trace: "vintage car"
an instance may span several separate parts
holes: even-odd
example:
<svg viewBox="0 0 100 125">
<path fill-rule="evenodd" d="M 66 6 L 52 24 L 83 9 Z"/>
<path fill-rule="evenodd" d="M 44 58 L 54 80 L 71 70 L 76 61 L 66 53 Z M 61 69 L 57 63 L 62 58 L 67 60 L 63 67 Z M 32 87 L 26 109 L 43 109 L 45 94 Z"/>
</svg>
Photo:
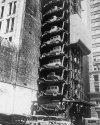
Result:
<svg viewBox="0 0 100 125">
<path fill-rule="evenodd" d="M 60 8 L 58 6 L 54 6 L 51 10 L 51 12 L 55 11 L 56 10 Z"/>
<path fill-rule="evenodd" d="M 67 75 L 66 72 L 67 72 L 65 68 L 64 70 L 62 70 L 60 74 L 56 74 L 55 72 L 51 72 L 46 76 L 44 77 L 43 75 L 39 80 L 38 78 L 39 82 L 54 81 L 52 82 L 59 81 L 63 81 L 61 80 L 65 81 L 67 79 Z"/>
<path fill-rule="evenodd" d="M 52 33 L 57 31 L 62 30 L 62 28 L 55 26 L 51 27 L 52 28 L 48 31 L 45 31 L 43 35 L 47 34 L 48 33 Z"/>
<path fill-rule="evenodd" d="M 48 94 L 53 95 L 57 95 L 59 92 L 59 87 L 57 86 L 48 86 L 46 92 L 47 95 L 50 95 Z"/>
<path fill-rule="evenodd" d="M 50 9 L 47 13 L 44 14 L 44 16 L 49 13 L 55 12 L 56 11 L 62 9 L 62 7 L 54 6 L 54 7 Z"/>
<path fill-rule="evenodd" d="M 51 37 L 50 40 L 49 39 L 46 43 L 45 41 L 41 47 L 45 46 L 46 44 L 50 45 L 48 44 L 59 43 L 60 40 L 61 42 L 61 36 L 59 35 L 53 37 Z"/>
<path fill-rule="evenodd" d="M 51 33 L 62 29 L 62 28 L 55 26 L 53 26 L 49 32 Z"/>
<path fill-rule="evenodd" d="M 52 22 L 58 19 L 57 16 L 53 15 L 55 16 L 51 16 L 53 17 L 47 21 L 49 22 Z"/>
<path fill-rule="evenodd" d="M 54 16 L 53 16 L 49 19 L 46 21 L 45 22 L 42 26 L 46 25 L 48 23 L 53 22 L 62 18 L 56 16 L 55 14 Z"/>
<path fill-rule="evenodd" d="M 42 91 L 39 92 L 37 96 L 40 97 L 46 95 L 50 95 L 57 96 L 59 93 L 60 95 L 59 91 L 59 87 L 57 86 L 48 86 L 46 90 Z"/>
<path fill-rule="evenodd" d="M 61 46 L 57 46 L 53 48 L 54 49 L 49 52 L 50 54 L 54 53 L 58 53 L 56 52 L 60 53 L 62 49 Z"/>
<path fill-rule="evenodd" d="M 52 72 L 47 75 L 47 80 L 52 80 L 57 81 L 61 79 L 62 78 L 54 73 L 56 72 Z"/>
<path fill-rule="evenodd" d="M 52 55 L 56 54 L 55 55 L 61 54 L 59 53 L 64 53 L 62 47 L 61 46 L 57 46 L 55 47 L 51 50 L 50 51 L 50 52 L 42 54 L 41 58 L 47 56 Z"/>
<path fill-rule="evenodd" d="M 61 41 L 61 36 L 59 35 L 52 37 L 49 42 L 48 40 L 46 43 L 49 44 L 54 43 L 58 41 Z"/>
<path fill-rule="evenodd" d="M 58 67 L 62 66 L 62 63 L 60 59 L 55 59 L 53 60 L 52 60 L 47 64 L 42 67 Z"/>
</svg>

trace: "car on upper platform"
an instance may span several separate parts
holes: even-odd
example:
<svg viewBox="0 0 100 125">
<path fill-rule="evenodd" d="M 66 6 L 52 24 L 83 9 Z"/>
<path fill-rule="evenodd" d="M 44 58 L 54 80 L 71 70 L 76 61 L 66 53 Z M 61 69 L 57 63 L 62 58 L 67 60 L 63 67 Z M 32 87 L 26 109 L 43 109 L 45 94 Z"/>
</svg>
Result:
<svg viewBox="0 0 100 125">
<path fill-rule="evenodd" d="M 61 36 L 59 35 L 53 37 L 51 37 L 50 40 L 47 41 L 42 44 L 41 47 L 45 47 L 43 46 L 51 44 L 55 43 L 59 43 L 61 40 Z"/>
<path fill-rule="evenodd" d="M 60 46 L 56 46 L 51 49 L 53 50 L 51 50 L 47 53 L 43 53 L 40 58 L 47 56 L 53 55 L 57 55 L 62 54 L 64 53 L 63 48 Z"/>
<path fill-rule="evenodd" d="M 43 65 L 43 67 L 49 67 L 47 68 L 54 67 L 58 67 L 62 66 L 62 62 L 61 59 L 53 59 L 55 60 L 51 60 L 48 64 Z"/>
<path fill-rule="evenodd" d="M 57 95 L 59 92 L 59 87 L 57 86 L 48 86 L 46 92 L 47 96 L 49 94 Z"/>
</svg>

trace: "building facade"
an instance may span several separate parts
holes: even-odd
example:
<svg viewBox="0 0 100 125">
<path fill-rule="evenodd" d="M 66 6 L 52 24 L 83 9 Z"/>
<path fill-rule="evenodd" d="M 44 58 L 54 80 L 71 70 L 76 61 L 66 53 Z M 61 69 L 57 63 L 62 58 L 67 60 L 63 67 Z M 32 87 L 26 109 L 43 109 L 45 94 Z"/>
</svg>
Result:
<svg viewBox="0 0 100 125">
<path fill-rule="evenodd" d="M 94 111 L 90 112 L 94 115 L 92 116 L 96 115 L 95 116 L 100 118 L 100 67 L 99 69 L 100 65 L 100 20 L 99 22 L 100 16 L 100 1 L 96 0 L 92 1 L 94 0 L 91 0 L 90 3 L 90 13 L 91 19 L 90 17 L 91 21 L 91 29 L 92 45 L 92 58 L 91 56 L 92 60 L 91 62 L 92 66 L 92 72 L 90 69 L 90 95 L 91 101 L 92 101 L 98 106 L 96 106 Z"/>
<path fill-rule="evenodd" d="M 82 117 L 89 117 L 88 110 L 89 112 L 90 105 L 89 103 L 85 101 L 84 84 L 88 84 L 88 83 L 85 78 L 86 77 L 83 73 L 83 68 L 87 68 L 82 65 L 87 65 L 83 61 L 83 56 L 90 54 L 89 46 L 88 43 L 89 43 L 88 34 L 86 31 L 82 22 L 81 15 L 81 2 L 80 0 L 72 1 L 74 0 L 69 1 L 65 0 L 42 0 L 41 3 L 42 20 L 41 21 L 41 35 L 40 56 L 39 60 L 40 64 L 39 71 L 38 87 L 39 91 L 38 96 L 38 109 L 37 114 L 44 114 L 50 116 L 54 115 L 58 116 L 62 116 L 73 121 L 74 119 L 77 124 L 82 124 Z M 84 74 L 86 72 L 84 69 Z"/>
<path fill-rule="evenodd" d="M 0 36 L 6 40 L 9 45 L 11 44 L 14 48 L 14 51 L 10 59 L 10 55 L 9 57 L 5 57 L 6 62 L 7 62 L 9 58 L 11 62 L 8 64 L 12 64 L 10 65 L 5 65 L 3 66 L 7 69 L 3 69 L 2 70 L 0 74 L 0 99 L 2 100 L 0 106 L 1 107 L 0 112 L 3 113 L 16 113 L 20 114 L 24 113 L 29 114 L 30 112 L 30 108 L 33 100 L 36 100 L 37 84 L 38 74 L 39 60 L 39 56 L 40 36 L 40 9 L 39 0 L 0 0 Z M 2 63 L 0 59 L 0 61 L 0 66 Z M 7 74 L 3 71 L 6 70 Z M 9 73 L 8 71 L 9 68 Z"/>
<path fill-rule="evenodd" d="M 90 31 L 91 35 L 91 46 L 92 44 L 91 50 L 91 54 L 89 58 L 89 68 L 90 90 L 90 101 L 97 105 L 96 107 L 91 109 L 91 117 L 99 117 L 100 119 L 100 67 L 99 69 L 100 65 L 100 19 L 99 21 L 100 17 L 100 1 L 98 0 L 91 0 L 87 2 L 85 1 L 88 8 L 87 13 L 88 14 L 87 19 L 88 25 L 87 25 Z"/>
</svg>

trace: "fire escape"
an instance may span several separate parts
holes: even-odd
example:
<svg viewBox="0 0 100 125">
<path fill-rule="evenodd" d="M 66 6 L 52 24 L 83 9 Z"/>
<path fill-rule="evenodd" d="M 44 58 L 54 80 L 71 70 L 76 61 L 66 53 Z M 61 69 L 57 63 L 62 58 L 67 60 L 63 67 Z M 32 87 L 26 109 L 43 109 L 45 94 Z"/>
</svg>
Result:
<svg viewBox="0 0 100 125">
<path fill-rule="evenodd" d="M 70 32 L 70 16 L 74 14 L 78 14 L 80 16 L 81 5 L 80 0 L 41 0 L 42 19 L 41 22 L 42 23 L 41 30 L 42 35 L 41 36 L 40 57 L 39 61 L 40 61 L 39 73 L 38 86 L 38 91 L 39 89 L 37 100 L 38 98 L 38 103 L 37 114 L 52 116 L 62 116 L 67 118 L 65 119 L 73 119 L 77 120 L 78 119 L 82 120 L 82 117 L 87 117 L 87 113 L 90 106 L 90 104 L 84 101 L 84 94 L 83 83 L 81 82 L 82 70 L 82 58 L 84 55 L 82 44 L 76 44 L 81 42 L 80 40 L 75 43 L 71 43 L 70 40 L 71 37 Z M 86 49 L 88 54 L 89 53 L 88 49 Z"/>
</svg>

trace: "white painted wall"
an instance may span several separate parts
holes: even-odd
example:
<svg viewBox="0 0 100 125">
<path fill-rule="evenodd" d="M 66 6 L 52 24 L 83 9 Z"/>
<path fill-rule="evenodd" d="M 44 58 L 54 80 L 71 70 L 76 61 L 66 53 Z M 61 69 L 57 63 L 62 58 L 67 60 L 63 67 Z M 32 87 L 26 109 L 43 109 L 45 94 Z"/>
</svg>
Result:
<svg viewBox="0 0 100 125">
<path fill-rule="evenodd" d="M 34 101 L 38 100 L 36 98 L 36 91 L 25 88 L 24 88 L 17 86 L 16 87 L 10 84 L 6 83 L 0 82 L 0 113 L 8 113 L 9 115 L 9 113 L 13 114 L 11 113 L 16 114 L 29 114 L 31 113 L 30 109 L 33 99 Z"/>
</svg>

